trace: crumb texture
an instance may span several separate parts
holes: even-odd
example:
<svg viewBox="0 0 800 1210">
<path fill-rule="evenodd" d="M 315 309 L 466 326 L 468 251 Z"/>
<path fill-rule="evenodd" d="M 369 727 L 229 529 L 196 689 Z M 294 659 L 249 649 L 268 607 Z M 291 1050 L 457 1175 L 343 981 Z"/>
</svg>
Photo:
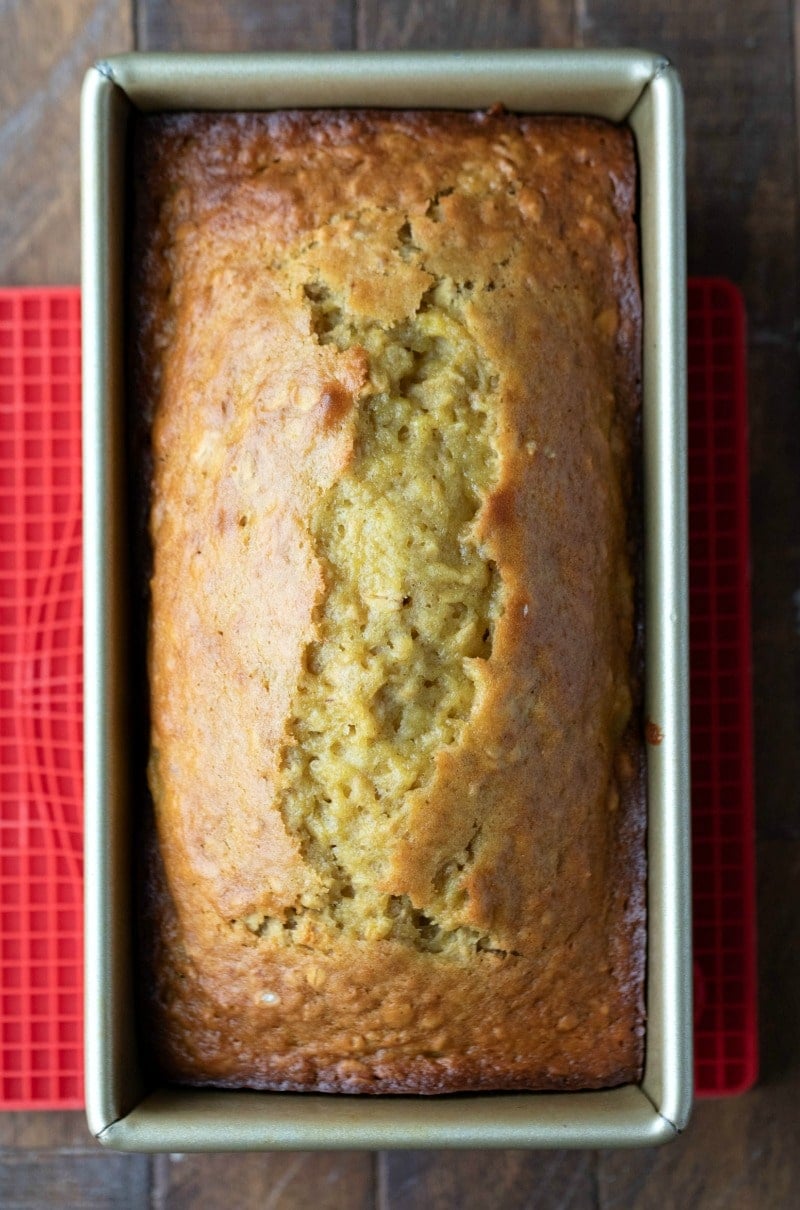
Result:
<svg viewBox="0 0 800 1210">
<path fill-rule="evenodd" d="M 636 730 L 630 455 L 638 408 L 640 327 L 634 216 L 635 165 L 629 136 L 604 122 L 490 115 L 342 113 L 154 116 L 137 122 L 132 374 L 134 402 L 151 434 L 150 778 L 156 833 L 143 902 L 153 1033 L 160 1061 L 172 1078 L 195 1083 L 350 1092 L 446 1092 L 469 1088 L 597 1088 L 637 1079 L 643 1052 L 644 865 L 641 748 Z"/>
<path fill-rule="evenodd" d="M 497 452 L 492 439 L 492 374 L 468 333 L 453 283 L 439 282 L 412 318 L 389 329 L 355 321 L 321 282 L 304 287 L 319 340 L 367 350 L 370 386 L 356 419 L 353 463 L 309 519 L 315 555 L 321 562 L 326 589 L 315 640 L 308 647 L 294 699 L 279 801 L 282 816 L 323 885 L 310 904 L 319 919 L 367 941 L 393 936 L 429 948 L 446 944 L 431 915 L 440 905 L 415 913 L 408 901 L 379 890 L 384 863 L 410 794 L 425 791 L 437 753 L 457 743 L 473 706 L 477 668 L 488 658 L 501 591 L 495 566 L 480 550 L 474 522 L 496 472 Z"/>
</svg>

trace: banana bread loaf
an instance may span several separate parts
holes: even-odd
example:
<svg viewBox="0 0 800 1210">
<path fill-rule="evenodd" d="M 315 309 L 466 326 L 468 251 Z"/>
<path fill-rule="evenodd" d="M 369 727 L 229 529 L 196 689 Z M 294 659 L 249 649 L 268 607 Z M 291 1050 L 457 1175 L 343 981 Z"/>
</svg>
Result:
<svg viewBox="0 0 800 1210">
<path fill-rule="evenodd" d="M 149 774 L 157 836 L 144 897 L 150 1036 L 169 1079 L 211 1085 L 346 1092 L 435 1093 L 472 1089 L 592 1088 L 637 1080 L 643 1063 L 644 807 L 635 650 L 632 455 L 639 403 L 640 325 L 633 146 L 628 132 L 602 121 L 487 114 L 343 112 L 145 116 L 137 121 L 132 259 L 133 405 L 150 431 L 149 533 L 153 559 L 148 656 L 151 722 Z"/>
</svg>

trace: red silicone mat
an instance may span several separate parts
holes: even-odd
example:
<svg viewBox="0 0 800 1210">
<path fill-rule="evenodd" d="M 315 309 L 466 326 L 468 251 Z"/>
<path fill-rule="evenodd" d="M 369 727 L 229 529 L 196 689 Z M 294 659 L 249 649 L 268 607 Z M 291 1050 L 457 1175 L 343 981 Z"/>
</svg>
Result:
<svg viewBox="0 0 800 1210">
<path fill-rule="evenodd" d="M 81 707 L 80 295 L 78 289 L 0 291 L 0 1105 L 8 1109 L 82 1106 L 82 830 Z"/>
<path fill-rule="evenodd" d="M 80 300 L 77 288 L 0 290 L 0 1109 L 71 1108 L 82 1106 L 82 866 L 80 480 Z M 696 1018 L 696 1088 L 701 1096 L 739 1092 L 755 1080 L 757 1064 L 751 708 L 750 690 L 744 317 L 740 296 L 727 281 L 690 282 L 690 462 L 695 960 Z"/>
<path fill-rule="evenodd" d="M 725 279 L 691 279 L 689 287 L 689 457 L 691 705 L 695 999 L 695 1074 L 697 1095 L 724 1095 L 743 1091 L 755 1082 L 758 1065 L 753 761 L 748 524 L 749 520 L 744 306 L 738 290 Z"/>
</svg>

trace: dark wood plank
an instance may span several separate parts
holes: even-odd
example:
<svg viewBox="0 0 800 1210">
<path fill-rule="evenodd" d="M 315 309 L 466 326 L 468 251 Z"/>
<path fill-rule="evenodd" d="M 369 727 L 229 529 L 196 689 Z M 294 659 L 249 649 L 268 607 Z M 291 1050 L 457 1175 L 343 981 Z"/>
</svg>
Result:
<svg viewBox="0 0 800 1210">
<path fill-rule="evenodd" d="M 795 957 L 800 951 L 800 843 L 772 840 L 759 845 L 761 941 L 760 968 L 762 1032 L 762 1079 L 759 1087 L 744 1096 L 727 1101 L 698 1103 L 688 1131 L 679 1141 L 659 1151 L 602 1154 L 599 1166 L 600 1207 L 604 1210 L 676 1210 L 709 1208 L 789 1210 L 797 1205 L 797 1191 L 800 1186 L 800 1153 L 797 1142 L 800 1131 L 800 1039 L 796 1028 L 800 1015 L 800 966 Z"/>
<path fill-rule="evenodd" d="M 753 660 L 755 716 L 757 817 L 761 837 L 800 840 L 800 658 L 800 430 L 795 413 L 800 386 L 796 340 L 786 323 L 776 332 L 754 330 L 749 347 L 749 390 L 751 461 L 751 530 L 753 586 Z M 787 232 L 786 258 L 796 259 L 799 250 Z M 751 313 L 751 324 L 754 328 L 758 316 Z"/>
<path fill-rule="evenodd" d="M 800 1150 L 796 1146 L 800 1133 L 800 1031 L 796 1028 L 800 1017 L 800 847 L 800 841 L 769 840 L 758 845 L 760 945 L 759 971 L 761 1034 L 761 1084 L 758 1095 L 766 1129 L 783 1130 L 796 1186 L 800 1188 Z"/>
<path fill-rule="evenodd" d="M 772 1131 L 776 1126 L 773 1097 L 757 1094 L 746 1104 L 736 1101 L 699 1104 L 687 1135 L 657 1152 L 648 1150 L 616 1153 L 599 1163 L 600 1210 L 708 1210 L 719 1207 L 731 1210 L 790 1210 L 797 1205 L 797 1170 L 791 1171 L 773 1145 Z"/>
<path fill-rule="evenodd" d="M 250 0 L 229 0 L 228 4 L 214 0 L 137 0 L 137 48 L 146 50 L 225 51 L 294 50 L 306 51 L 353 48 L 354 43 L 354 6 L 351 0 L 279 0 L 270 4 L 255 3 Z"/>
<path fill-rule="evenodd" d="M 222 1206 L 243 1210 L 343 1210 L 371 1210 L 373 1203 L 373 1157 L 367 1153 L 297 1153 L 236 1155 L 177 1155 L 155 1157 L 152 1210 L 217 1210 Z"/>
<path fill-rule="evenodd" d="M 501 1207 L 505 1210 L 592 1210 L 597 1206 L 595 1186 L 593 1153 L 500 1151 L 496 1152 L 462 1152 L 421 1151 L 405 1153 L 381 1153 L 378 1210 L 481 1210 L 490 1207 Z"/>
<path fill-rule="evenodd" d="M 793 5 L 794 33 L 794 107 L 795 129 L 795 148 L 797 156 L 797 176 L 798 186 L 800 190 L 800 0 L 794 0 Z"/>
<path fill-rule="evenodd" d="M 658 1151 L 619 1152 L 601 1158 L 599 1165 L 600 1208 L 604 1210 L 713 1210 L 792 1210 L 797 1204 L 798 1165 L 787 1163 L 785 1144 L 786 1120 L 781 1128 L 780 1115 L 789 1109 L 789 1098 L 777 1102 L 773 1091 L 762 1090 L 743 1100 L 699 1103 L 689 1129 L 681 1139 Z M 797 1092 L 789 1091 L 793 1103 Z"/>
<path fill-rule="evenodd" d="M 514 3 L 497 3 L 493 0 L 358 0 L 357 46 L 361 49 L 515 48 L 529 46 L 569 46 L 573 40 L 573 4 L 567 0 L 518 0 Z"/>
<path fill-rule="evenodd" d="M 132 0 L 12 0 L 2 6 L 0 48 L 0 280 L 3 284 L 70 283 L 79 280 L 79 227 L 78 122 L 80 85 L 85 71 L 95 58 L 132 47 Z"/>
<path fill-rule="evenodd" d="M 90 1134 L 83 1111 L 40 1112 L 14 1112 L 0 1113 L 0 1154 L 7 1149 L 53 1149 L 79 1151 L 93 1151 L 99 1148 Z"/>
<path fill-rule="evenodd" d="M 4 1154 L 0 1166 L 0 1204 L 6 1210 L 41 1210 L 45 1207 L 55 1207 L 59 1210 L 141 1210 L 149 1204 L 150 1174 L 150 1159 L 146 1156 L 120 1155 L 98 1152 L 91 1154 L 75 1154 L 55 1152 L 24 1152 Z"/>
</svg>

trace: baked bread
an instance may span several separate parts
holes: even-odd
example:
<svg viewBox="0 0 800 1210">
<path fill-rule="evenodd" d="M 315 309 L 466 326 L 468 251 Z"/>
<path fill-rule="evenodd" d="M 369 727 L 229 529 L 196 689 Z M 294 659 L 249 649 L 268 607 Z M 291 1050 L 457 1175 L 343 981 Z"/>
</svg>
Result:
<svg viewBox="0 0 800 1210">
<path fill-rule="evenodd" d="M 640 328 L 633 142 L 626 131 L 601 121 L 488 114 L 343 112 L 150 116 L 138 120 L 134 157 L 136 188 L 132 273 L 134 406 L 151 431 L 150 783 L 158 839 L 144 901 L 151 1039 L 168 1078 L 198 1084 L 338 1092 L 438 1093 L 472 1089 L 582 1089 L 637 1081 L 643 1059 L 644 813 L 636 683 L 631 452 L 639 410 Z"/>
</svg>

